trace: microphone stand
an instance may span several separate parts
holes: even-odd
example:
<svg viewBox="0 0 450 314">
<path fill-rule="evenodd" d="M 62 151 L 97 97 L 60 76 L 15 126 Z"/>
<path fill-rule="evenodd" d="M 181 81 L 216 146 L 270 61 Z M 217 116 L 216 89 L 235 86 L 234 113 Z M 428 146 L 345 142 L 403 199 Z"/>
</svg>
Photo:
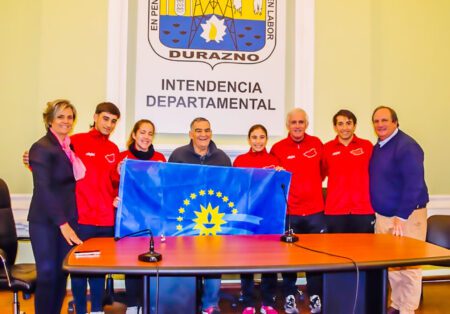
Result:
<svg viewBox="0 0 450 314">
<path fill-rule="evenodd" d="M 288 218 L 288 230 L 286 230 L 285 234 L 280 237 L 281 242 L 292 243 L 300 241 L 298 236 L 294 234 L 293 230 L 291 227 L 291 222 L 288 203 L 286 195 L 285 185 L 281 183 L 281 187 L 283 191 L 283 195 L 285 200 L 287 210 Z"/>
<path fill-rule="evenodd" d="M 131 233 L 121 237 L 115 237 L 113 240 L 118 241 L 124 238 L 141 234 L 150 234 L 149 251 L 141 254 L 138 256 L 138 260 L 144 262 L 151 263 L 158 262 L 162 260 L 162 254 L 155 252 L 154 238 L 151 229 L 146 229 Z"/>
</svg>

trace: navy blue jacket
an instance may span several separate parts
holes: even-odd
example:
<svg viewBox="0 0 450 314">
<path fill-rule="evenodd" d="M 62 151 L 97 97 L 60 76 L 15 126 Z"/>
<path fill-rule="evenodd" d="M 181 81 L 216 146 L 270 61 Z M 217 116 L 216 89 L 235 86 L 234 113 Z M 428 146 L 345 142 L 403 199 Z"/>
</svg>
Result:
<svg viewBox="0 0 450 314">
<path fill-rule="evenodd" d="M 370 162 L 370 192 L 372 205 L 375 211 L 384 216 L 390 217 L 395 216 L 406 219 L 416 209 L 425 207 L 429 200 L 428 192 L 424 177 L 424 152 L 417 142 L 412 138 L 400 130 L 397 134 L 392 138 L 381 148 L 377 142 L 374 147 L 373 153 Z"/>
<path fill-rule="evenodd" d="M 213 141 L 211 141 L 208 147 L 208 152 L 205 156 L 201 156 L 195 152 L 192 141 L 192 139 L 189 144 L 184 146 L 179 147 L 174 150 L 170 156 L 168 161 L 171 162 L 180 163 L 199 164 L 204 165 L 227 166 L 231 167 L 231 160 L 222 150 L 218 149 Z"/>
<path fill-rule="evenodd" d="M 47 223 L 53 224 L 58 226 L 66 222 L 77 221 L 77 211 L 75 193 L 75 177 L 74 179 L 72 164 L 56 138 L 49 130 L 46 135 L 33 144 L 29 152 L 29 162 L 32 171 L 34 188 L 28 216 L 28 221 L 32 222 Z"/>
</svg>

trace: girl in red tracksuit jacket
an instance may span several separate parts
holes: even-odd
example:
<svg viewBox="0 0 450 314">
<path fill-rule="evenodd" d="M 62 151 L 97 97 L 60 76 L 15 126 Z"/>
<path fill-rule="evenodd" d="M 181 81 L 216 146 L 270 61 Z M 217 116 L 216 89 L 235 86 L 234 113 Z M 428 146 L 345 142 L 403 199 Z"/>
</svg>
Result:
<svg viewBox="0 0 450 314">
<path fill-rule="evenodd" d="M 128 150 L 121 152 L 119 156 L 119 162 L 126 158 L 134 159 L 166 162 L 164 155 L 154 150 L 152 143 L 155 135 L 155 127 L 152 121 L 145 119 L 143 119 L 136 122 L 131 133 L 127 142 Z"/>
<path fill-rule="evenodd" d="M 266 147 L 268 136 L 266 128 L 262 125 L 256 124 L 249 129 L 248 136 L 248 142 L 250 146 L 250 149 L 247 153 L 237 156 L 233 164 L 234 167 L 257 168 L 273 168 L 279 170 L 283 168 L 278 167 L 279 162 L 277 158 L 267 152 Z M 274 298 L 277 281 L 277 274 L 275 273 L 262 274 L 261 281 L 262 305 L 261 313 L 276 314 Z M 245 308 L 242 314 L 255 313 L 255 308 L 254 285 L 253 274 L 241 274 L 241 285 L 243 301 Z"/>
<path fill-rule="evenodd" d="M 155 135 L 155 125 L 149 120 L 143 119 L 136 122 L 127 142 L 128 150 L 124 151 L 119 154 L 119 163 L 123 161 L 126 158 L 141 160 L 147 160 L 165 162 L 167 161 L 163 154 L 154 150 L 152 143 Z M 132 276 L 126 275 L 125 280 L 127 304 L 127 307 L 134 309 L 134 307 L 142 306 L 142 293 L 143 289 L 142 284 L 142 278 L 138 276 Z"/>
</svg>

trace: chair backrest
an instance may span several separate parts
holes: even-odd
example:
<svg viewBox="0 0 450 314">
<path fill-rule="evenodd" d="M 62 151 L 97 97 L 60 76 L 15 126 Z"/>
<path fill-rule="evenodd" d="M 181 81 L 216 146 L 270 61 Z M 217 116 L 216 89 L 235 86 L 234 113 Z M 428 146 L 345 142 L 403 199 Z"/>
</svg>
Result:
<svg viewBox="0 0 450 314">
<path fill-rule="evenodd" d="M 15 261 L 17 253 L 17 236 L 15 223 L 12 211 L 11 206 L 10 196 L 8 187 L 4 180 L 0 179 L 0 247 L 6 252 L 7 256 L 7 262 L 9 265 L 13 265 Z"/>
<path fill-rule="evenodd" d="M 6 183 L 3 179 L 0 178 L 0 208 L 11 207 L 11 200 L 9 191 L 8 187 Z"/>
<path fill-rule="evenodd" d="M 429 217 L 427 221 L 427 232 L 426 241 L 446 248 L 450 249 L 450 215 L 435 215 Z"/>
</svg>

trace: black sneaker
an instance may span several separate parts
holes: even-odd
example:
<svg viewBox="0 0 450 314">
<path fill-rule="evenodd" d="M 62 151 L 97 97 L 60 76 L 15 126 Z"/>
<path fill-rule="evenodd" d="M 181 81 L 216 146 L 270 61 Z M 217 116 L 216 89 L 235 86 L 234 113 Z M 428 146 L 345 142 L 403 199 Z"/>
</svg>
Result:
<svg viewBox="0 0 450 314">
<path fill-rule="evenodd" d="M 317 295 L 312 295 L 310 298 L 310 305 L 309 303 L 310 312 L 314 314 L 319 313 L 321 313 L 321 301 L 319 296 Z"/>
<path fill-rule="evenodd" d="M 290 295 L 286 297 L 286 298 L 284 306 L 285 313 L 290 314 L 298 314 L 299 312 L 298 308 L 296 306 L 296 302 L 295 297 L 294 295 Z"/>
</svg>

